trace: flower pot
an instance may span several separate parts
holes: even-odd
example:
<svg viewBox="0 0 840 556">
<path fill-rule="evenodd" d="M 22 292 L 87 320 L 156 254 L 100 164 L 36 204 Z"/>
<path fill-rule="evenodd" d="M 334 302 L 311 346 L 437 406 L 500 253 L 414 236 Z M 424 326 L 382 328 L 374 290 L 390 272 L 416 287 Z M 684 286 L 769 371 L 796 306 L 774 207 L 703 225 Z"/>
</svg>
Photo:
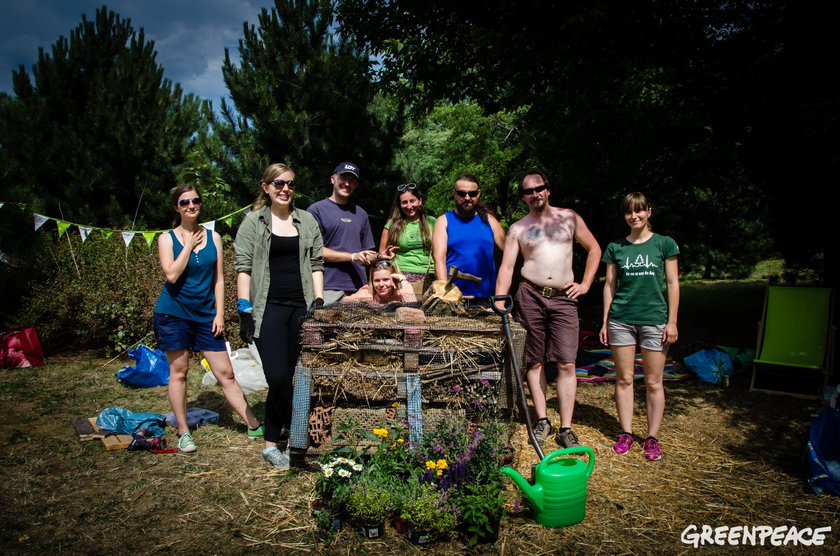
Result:
<svg viewBox="0 0 840 556">
<path fill-rule="evenodd" d="M 419 530 L 409 527 L 406 536 L 410 542 L 416 545 L 422 545 L 431 543 L 434 541 L 434 537 L 429 533 L 425 531 Z"/>
<path fill-rule="evenodd" d="M 409 531 L 408 521 L 404 518 L 400 517 L 396 517 L 393 521 L 393 526 L 398 534 L 405 534 Z"/>
<path fill-rule="evenodd" d="M 326 504 L 321 498 L 317 498 L 310 501 L 310 509 L 313 515 L 316 511 L 320 511 L 326 509 Z"/>
<path fill-rule="evenodd" d="M 384 523 L 374 523 L 372 524 L 362 524 L 361 526 L 362 532 L 365 537 L 369 539 L 374 539 L 381 538 L 384 534 Z"/>
</svg>

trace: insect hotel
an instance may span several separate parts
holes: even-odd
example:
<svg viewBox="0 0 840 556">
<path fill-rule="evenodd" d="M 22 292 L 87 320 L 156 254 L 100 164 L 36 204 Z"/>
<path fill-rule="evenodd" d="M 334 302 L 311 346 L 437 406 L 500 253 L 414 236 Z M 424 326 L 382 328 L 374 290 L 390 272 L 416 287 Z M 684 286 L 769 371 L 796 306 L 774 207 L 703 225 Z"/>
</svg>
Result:
<svg viewBox="0 0 840 556">
<path fill-rule="evenodd" d="M 512 324 L 513 346 L 508 346 L 500 317 L 486 308 L 465 309 L 459 300 L 440 299 L 440 303 L 429 302 L 428 296 L 421 308 L 404 306 L 377 308 L 362 304 L 339 304 L 315 311 L 302 325 L 302 351 L 295 377 L 293 414 L 291 427 L 290 446 L 294 458 L 317 454 L 335 447 L 327 445 L 335 435 L 334 424 L 350 420 L 369 430 L 391 420 L 407 422 L 412 440 L 420 438 L 424 421 L 432 420 L 448 411 L 461 412 L 469 417 L 489 414 L 509 416 L 515 411 L 516 385 L 512 379 L 510 348 L 521 359 L 526 331 L 516 323 Z"/>
</svg>

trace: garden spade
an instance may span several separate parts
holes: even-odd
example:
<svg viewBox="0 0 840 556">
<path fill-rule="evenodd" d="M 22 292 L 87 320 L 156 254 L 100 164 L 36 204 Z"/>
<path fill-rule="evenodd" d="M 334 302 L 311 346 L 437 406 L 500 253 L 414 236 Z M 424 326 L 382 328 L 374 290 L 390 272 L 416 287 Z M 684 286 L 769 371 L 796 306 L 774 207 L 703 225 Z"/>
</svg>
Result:
<svg viewBox="0 0 840 556">
<path fill-rule="evenodd" d="M 520 396 L 520 401 L 523 413 L 525 417 L 527 430 L 529 439 L 537 454 L 540 460 L 544 459 L 544 454 L 536 437 L 533 430 L 533 425 L 527 404 L 527 400 L 522 385 L 522 377 L 517 355 L 514 348 L 511 328 L 510 326 L 509 315 L 513 308 L 513 301 L 510 295 L 491 296 L 491 306 L 496 313 L 501 317 L 504 331 L 506 335 L 509 354 L 517 386 Z M 504 302 L 504 309 L 500 308 L 496 305 L 497 300 Z"/>
</svg>

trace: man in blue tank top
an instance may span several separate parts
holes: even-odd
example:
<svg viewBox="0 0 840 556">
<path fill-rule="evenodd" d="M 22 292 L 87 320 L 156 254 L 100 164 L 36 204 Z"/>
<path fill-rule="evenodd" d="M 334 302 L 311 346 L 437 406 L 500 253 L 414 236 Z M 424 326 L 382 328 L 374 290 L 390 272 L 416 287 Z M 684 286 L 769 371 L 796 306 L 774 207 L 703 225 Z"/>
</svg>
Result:
<svg viewBox="0 0 840 556">
<path fill-rule="evenodd" d="M 494 246 L 500 250 L 504 249 L 505 235 L 499 223 L 479 201 L 480 190 L 477 178 L 471 174 L 465 173 L 456 179 L 452 194 L 456 207 L 436 220 L 432 239 L 436 278 L 440 280 L 447 280 L 448 266 L 455 265 L 460 271 L 482 278 L 480 285 L 471 281 L 455 279 L 454 283 L 461 291 L 464 296 L 471 296 L 480 300 L 493 296 L 496 279 L 496 267 L 494 259 Z"/>
</svg>

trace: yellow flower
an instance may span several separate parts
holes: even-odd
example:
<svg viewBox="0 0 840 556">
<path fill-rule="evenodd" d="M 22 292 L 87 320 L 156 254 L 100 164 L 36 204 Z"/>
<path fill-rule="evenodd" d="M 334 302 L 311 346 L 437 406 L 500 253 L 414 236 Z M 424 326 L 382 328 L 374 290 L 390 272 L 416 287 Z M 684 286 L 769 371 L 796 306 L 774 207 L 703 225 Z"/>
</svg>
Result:
<svg viewBox="0 0 840 556">
<path fill-rule="evenodd" d="M 381 428 L 374 428 L 372 431 L 375 435 L 383 439 L 388 437 L 389 433 L 387 429 Z"/>
<path fill-rule="evenodd" d="M 436 474 L 437 476 L 441 476 L 443 474 L 443 470 L 442 469 L 438 469 L 440 470 L 437 470 Z"/>
<path fill-rule="evenodd" d="M 445 469 L 448 467 L 447 463 L 445 459 L 439 459 L 436 464 L 437 468 L 443 470 L 441 469 Z"/>
<path fill-rule="evenodd" d="M 404 439 L 400 438 L 398 438 L 397 441 L 399 443 L 403 443 L 404 441 Z"/>
<path fill-rule="evenodd" d="M 400 406 L 400 404 L 399 402 L 395 402 L 390 405 L 395 408 L 396 408 Z"/>
<path fill-rule="evenodd" d="M 434 470 L 436 466 L 434 462 L 432 461 L 427 461 L 425 465 L 426 465 L 427 469 L 432 470 L 433 468 Z"/>
</svg>

